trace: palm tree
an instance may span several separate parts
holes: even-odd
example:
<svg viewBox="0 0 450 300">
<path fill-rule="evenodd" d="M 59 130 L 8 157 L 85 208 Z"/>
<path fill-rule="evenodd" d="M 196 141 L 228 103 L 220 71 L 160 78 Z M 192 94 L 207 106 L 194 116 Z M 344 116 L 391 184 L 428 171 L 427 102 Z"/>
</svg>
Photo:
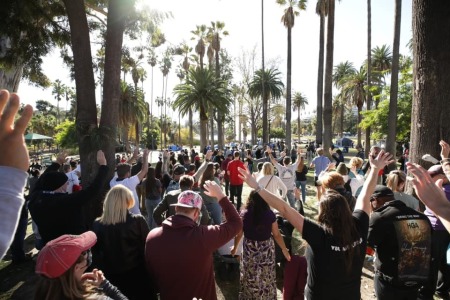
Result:
<svg viewBox="0 0 450 300">
<path fill-rule="evenodd" d="M 400 38 L 401 16 L 401 0 L 396 0 L 395 13 L 394 39 L 393 44 L 392 70 L 391 75 L 391 79 L 390 100 L 389 107 L 388 122 L 389 126 L 386 143 L 386 150 L 391 153 L 396 154 L 396 136 L 397 116 L 398 84 L 399 62 L 399 50 Z M 395 168 L 395 164 L 391 167 Z"/>
<path fill-rule="evenodd" d="M 320 24 L 319 47 L 319 56 L 318 69 L 317 92 L 317 106 L 316 113 L 317 111 L 316 124 L 316 142 L 320 144 L 322 143 L 323 125 L 323 91 L 324 69 L 324 38 L 325 18 L 328 13 L 328 0 L 318 0 L 316 7 L 316 12 L 320 17 Z"/>
<path fill-rule="evenodd" d="M 356 70 L 351 62 L 347 61 L 340 63 L 334 67 L 334 70 L 332 79 L 334 84 L 336 88 L 340 90 L 341 92 L 335 97 L 335 100 L 333 100 L 333 104 L 340 113 L 340 133 L 342 134 L 343 130 L 344 112 L 345 100 L 345 96 L 342 92 L 342 88 L 345 83 L 346 78 L 355 73 Z M 332 110 L 335 111 L 335 109 Z"/>
<path fill-rule="evenodd" d="M 335 0 L 328 0 L 328 6 L 327 35 L 326 57 L 325 68 L 324 98 L 323 113 L 324 130 L 323 141 L 323 148 L 327 154 L 331 145 L 332 137 L 332 82 L 333 64 L 334 42 L 334 29 L 335 7 Z"/>
<path fill-rule="evenodd" d="M 61 98 L 65 93 L 66 86 L 63 84 L 62 84 L 61 80 L 57 79 L 53 84 L 52 95 L 56 95 L 55 96 L 57 100 L 57 125 L 59 124 L 60 118 L 60 111 L 59 104 L 62 98 Z"/>
<path fill-rule="evenodd" d="M 366 109 L 370 111 L 372 104 L 372 72 L 371 41 L 371 0 L 367 0 L 367 18 L 368 22 L 367 47 L 367 83 L 366 81 L 367 87 L 367 91 Z M 366 128 L 365 135 L 365 152 L 366 158 L 370 150 L 370 140 L 371 130 L 370 126 Z"/>
<path fill-rule="evenodd" d="M 202 70 L 203 68 L 203 60 L 205 53 L 205 40 L 207 36 L 207 29 L 206 25 L 197 25 L 195 30 L 190 32 L 196 36 L 191 39 L 194 40 L 195 38 L 199 38 L 195 47 L 195 51 L 199 57 L 200 67 Z"/>
<path fill-rule="evenodd" d="M 292 109 L 291 100 L 291 83 L 292 61 L 292 53 L 291 55 L 292 47 L 292 41 L 291 36 L 292 28 L 295 23 L 295 17 L 299 15 L 301 10 L 306 10 L 306 0 L 277 0 L 277 3 L 281 5 L 289 5 L 285 10 L 281 20 L 287 29 L 287 44 L 288 42 L 287 51 L 287 73 L 286 96 L 286 145 L 289 150 L 291 147 L 291 113 Z"/>
<path fill-rule="evenodd" d="M 221 42 L 221 36 L 228 36 L 228 31 L 224 30 L 225 24 L 224 22 L 217 21 L 215 22 L 211 22 L 211 26 L 209 29 L 209 33 L 212 37 L 211 46 L 214 51 L 215 55 L 215 72 L 216 78 L 220 78 L 220 71 L 219 54 L 221 47 L 220 40 Z M 223 127 L 224 117 L 222 113 L 218 112 L 217 115 L 218 139 L 218 143 L 219 149 L 222 149 L 224 142 L 224 129 Z"/>
<path fill-rule="evenodd" d="M 252 80 L 249 84 L 248 90 L 250 97 L 254 98 L 261 97 L 263 103 L 263 142 L 268 140 L 268 109 L 264 109 L 267 105 L 270 98 L 275 99 L 280 99 L 284 88 L 284 85 L 280 78 L 281 74 L 278 70 L 274 69 L 269 69 L 264 71 L 264 73 L 261 69 L 256 71 Z"/>
<path fill-rule="evenodd" d="M 192 50 L 192 46 L 191 48 L 186 42 L 183 42 L 176 50 L 176 54 L 184 56 L 182 66 L 185 75 L 188 71 L 190 67 L 189 56 Z M 192 109 L 189 109 L 188 113 L 189 133 L 189 140 L 190 146 L 192 149 L 193 145 L 193 116 Z"/>
<path fill-rule="evenodd" d="M 191 108 L 193 108 L 199 111 L 200 121 L 200 130 L 201 148 L 203 149 L 206 145 L 207 133 L 206 128 L 208 120 L 208 108 L 213 107 L 219 111 L 224 112 L 226 111 L 231 103 L 230 96 L 231 92 L 228 88 L 225 81 L 216 78 L 213 72 L 209 69 L 195 68 L 190 68 L 187 74 L 185 83 L 177 85 L 174 89 L 174 94 L 177 96 L 172 106 L 184 114 L 188 113 Z"/>
<path fill-rule="evenodd" d="M 297 126 L 298 130 L 298 140 L 300 141 L 301 134 L 300 125 L 300 120 L 301 110 L 306 108 L 305 107 L 307 104 L 308 106 L 308 101 L 306 97 L 300 92 L 295 92 L 293 96 L 293 109 L 298 111 L 298 122 Z"/>
<path fill-rule="evenodd" d="M 357 146 L 360 147 L 361 145 L 361 129 L 359 126 L 362 117 L 361 114 L 362 108 L 366 100 L 366 92 L 365 88 L 366 76 L 366 71 L 364 67 L 361 67 L 360 70 L 350 75 L 344 79 L 346 83 L 343 83 L 342 92 L 343 94 L 352 104 L 357 106 L 358 110 L 358 118 L 357 141 Z"/>
<path fill-rule="evenodd" d="M 123 139 L 125 143 L 127 151 L 129 149 L 128 136 L 129 132 L 128 128 L 134 125 L 138 122 L 144 121 L 146 116 L 147 108 L 142 90 L 133 88 L 135 87 L 123 81 L 121 83 L 121 91 L 119 105 L 119 125 L 122 129 L 123 133 Z M 139 140 L 138 135 L 135 139 Z"/>
</svg>

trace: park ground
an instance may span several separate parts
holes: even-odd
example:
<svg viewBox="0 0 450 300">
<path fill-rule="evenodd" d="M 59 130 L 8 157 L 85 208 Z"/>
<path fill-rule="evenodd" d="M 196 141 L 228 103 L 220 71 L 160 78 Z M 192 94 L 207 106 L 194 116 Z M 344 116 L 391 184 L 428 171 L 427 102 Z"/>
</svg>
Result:
<svg viewBox="0 0 450 300">
<path fill-rule="evenodd" d="M 0 263 L 0 300 L 13 299 L 24 300 L 33 298 L 34 286 L 37 278 L 34 273 L 35 263 L 35 259 L 24 263 L 15 265 L 11 263 L 9 254 L 8 253 Z M 230 280 L 224 280 L 218 276 L 216 271 L 216 284 L 218 299 L 231 299 L 229 300 L 238 299 L 239 281 L 238 277 Z M 363 270 L 361 282 L 361 294 L 362 300 L 375 299 L 373 284 L 373 270 L 372 263 L 366 259 Z M 317 214 L 317 203 L 313 181 L 313 171 L 308 172 L 307 193 L 307 203 L 305 206 L 305 215 L 310 218 L 314 218 Z M 36 249 L 34 249 L 34 238 L 31 227 L 31 221 L 30 219 L 25 244 L 25 251 L 36 254 Z M 283 282 L 282 278 L 283 274 L 281 269 L 277 266 L 277 299 L 282 299 L 282 286 Z M 244 185 L 243 195 L 243 199 L 246 199 L 251 190 L 248 186 Z M 346 162 L 357 153 L 355 149 L 350 149 L 350 153 L 346 154 Z"/>
</svg>

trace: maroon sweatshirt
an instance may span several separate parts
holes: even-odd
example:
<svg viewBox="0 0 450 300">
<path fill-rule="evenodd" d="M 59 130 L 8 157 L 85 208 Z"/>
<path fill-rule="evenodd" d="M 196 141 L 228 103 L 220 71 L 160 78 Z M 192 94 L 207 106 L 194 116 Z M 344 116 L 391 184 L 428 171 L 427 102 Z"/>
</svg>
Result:
<svg viewBox="0 0 450 300">
<path fill-rule="evenodd" d="M 242 221 L 235 208 L 227 198 L 223 198 L 219 202 L 225 214 L 227 221 L 219 225 L 197 225 L 191 218 L 181 215 L 174 215 L 165 220 L 160 227 L 154 229 L 148 234 L 145 249 L 146 264 L 152 280 L 156 285 L 162 300 L 191 299 L 196 298 L 217 300 L 213 268 L 213 252 L 230 240 L 234 238 L 242 228 Z"/>
</svg>

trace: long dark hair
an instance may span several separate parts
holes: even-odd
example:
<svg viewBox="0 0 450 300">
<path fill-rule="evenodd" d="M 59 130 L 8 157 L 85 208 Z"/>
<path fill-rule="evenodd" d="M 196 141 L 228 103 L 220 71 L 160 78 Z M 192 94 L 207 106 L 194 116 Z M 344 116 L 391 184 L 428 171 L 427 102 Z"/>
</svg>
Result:
<svg viewBox="0 0 450 300">
<path fill-rule="evenodd" d="M 354 223 L 351 211 L 347 200 L 339 193 L 333 190 L 327 190 L 320 200 L 320 209 L 318 217 L 318 222 L 325 227 L 325 228 L 333 237 L 340 247 L 345 247 L 347 251 L 343 251 L 346 269 L 347 273 L 350 273 L 352 266 L 354 256 L 359 256 L 360 254 L 358 250 L 360 249 L 355 242 L 359 242 L 361 238 Z"/>
<path fill-rule="evenodd" d="M 163 162 L 159 161 L 156 163 L 155 170 L 155 177 L 161 180 L 162 178 L 162 163 Z"/>
<path fill-rule="evenodd" d="M 156 189 L 156 180 L 157 180 L 155 176 L 155 168 L 149 166 L 148 171 L 146 178 L 146 182 L 145 186 L 146 192 L 147 195 L 154 194 L 156 194 L 157 190 Z"/>
<path fill-rule="evenodd" d="M 262 217 L 266 211 L 270 209 L 269 205 L 267 204 L 259 194 L 252 190 L 248 197 L 246 204 L 246 208 L 248 211 L 251 207 L 253 210 L 253 217 L 254 225 L 258 225 L 260 222 Z"/>
<path fill-rule="evenodd" d="M 208 163 L 208 164 L 200 179 L 200 187 L 202 188 L 206 181 L 211 180 L 209 181 L 214 181 L 215 175 L 214 177 L 215 172 L 214 165 L 213 163 Z"/>
</svg>

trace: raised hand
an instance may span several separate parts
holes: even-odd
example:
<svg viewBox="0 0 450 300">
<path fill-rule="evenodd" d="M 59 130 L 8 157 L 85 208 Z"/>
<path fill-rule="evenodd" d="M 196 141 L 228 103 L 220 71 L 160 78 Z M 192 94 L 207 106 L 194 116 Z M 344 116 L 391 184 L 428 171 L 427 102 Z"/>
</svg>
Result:
<svg viewBox="0 0 450 300">
<path fill-rule="evenodd" d="M 67 154 L 65 150 L 64 150 L 58 154 L 57 157 L 56 161 L 61 165 L 62 165 L 66 162 Z"/>
<path fill-rule="evenodd" d="M 143 154 L 143 161 L 144 163 L 148 162 L 149 149 L 148 151 L 148 149 L 144 149 Z"/>
<path fill-rule="evenodd" d="M 214 197 L 218 200 L 222 199 L 222 198 L 226 197 L 222 189 L 216 182 L 212 181 L 206 181 L 203 187 L 204 187 L 205 191 L 205 194 L 209 196 Z"/>
<path fill-rule="evenodd" d="M 442 159 L 450 158 L 449 157 L 450 149 L 450 145 L 446 142 L 442 140 L 439 143 L 441 147 L 441 152 L 440 154 Z"/>
<path fill-rule="evenodd" d="M 81 280 L 84 281 L 88 281 L 93 285 L 98 287 L 105 279 L 105 277 L 102 271 L 97 269 L 93 269 L 93 271 L 89 273 L 85 273 L 81 276 Z"/>
<path fill-rule="evenodd" d="M 213 154 L 213 151 L 212 150 L 208 150 L 205 156 L 205 160 L 210 160 Z"/>
<path fill-rule="evenodd" d="M 239 177 L 245 181 L 250 187 L 254 189 L 258 188 L 258 184 L 255 178 L 252 176 L 247 168 L 243 169 L 244 168 L 238 168 L 239 173 L 240 173 Z"/>
<path fill-rule="evenodd" d="M 103 151 L 102 150 L 98 150 L 97 153 L 97 163 L 102 166 L 106 166 L 107 164 L 107 162 Z"/>
<path fill-rule="evenodd" d="M 28 123 L 32 116 L 33 111 L 30 105 L 25 106 L 20 118 L 14 123 L 15 117 L 19 109 L 19 96 L 15 94 L 10 95 L 7 90 L 1 90 L 0 95 L 0 166 L 5 166 L 27 171 L 29 167 L 29 154 L 24 139 L 24 133 Z"/>
<path fill-rule="evenodd" d="M 391 160 L 393 156 L 388 152 L 383 151 L 385 150 L 381 150 L 376 158 L 371 158 L 373 157 L 369 156 L 369 160 L 371 168 L 376 169 L 381 169 L 385 167 L 387 165 L 395 162 L 395 160 Z"/>
</svg>

